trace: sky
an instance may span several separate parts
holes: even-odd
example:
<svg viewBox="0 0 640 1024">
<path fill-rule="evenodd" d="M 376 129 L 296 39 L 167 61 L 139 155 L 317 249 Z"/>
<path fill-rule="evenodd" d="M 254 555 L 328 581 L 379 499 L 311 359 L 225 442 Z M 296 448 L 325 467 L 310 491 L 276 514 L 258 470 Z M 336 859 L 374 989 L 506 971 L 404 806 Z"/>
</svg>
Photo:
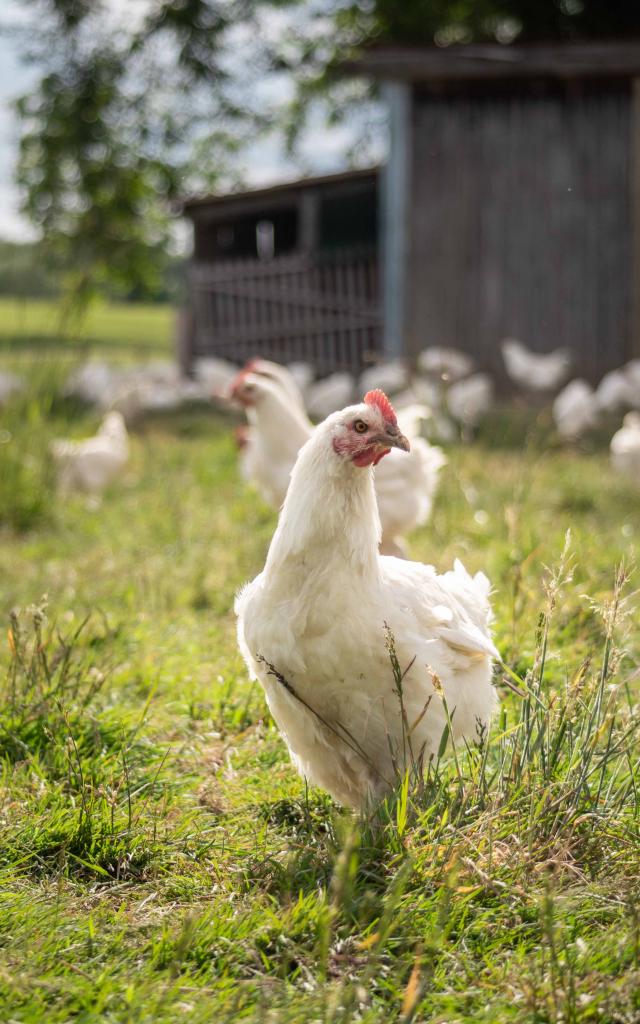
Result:
<svg viewBox="0 0 640 1024">
<path fill-rule="evenodd" d="M 18 56 L 16 42 L 8 35 L 0 34 L 0 238 L 25 239 L 33 236 L 33 231 L 19 212 L 19 194 L 13 182 L 18 143 L 18 122 L 12 107 L 12 101 L 30 88 L 34 78 L 34 71 L 22 64 Z M 10 25 L 19 13 L 14 2 L 10 0 L 2 10 L 2 25 Z"/>
<path fill-rule="evenodd" d="M 20 59 L 18 41 L 1 29 L 19 22 L 22 17 L 19 0 L 2 0 L 0 22 L 0 238 L 25 241 L 35 237 L 33 228 L 20 213 L 20 195 L 13 181 L 18 150 L 19 122 L 11 104 L 15 98 L 28 91 L 37 78 L 37 71 L 25 65 Z M 318 113 L 308 125 L 302 143 L 299 160 L 295 163 L 284 155 L 281 140 L 276 137 L 262 139 L 248 150 L 243 161 L 243 178 L 247 185 L 259 186 L 298 177 L 302 170 L 306 173 L 329 173 L 346 168 L 346 154 L 354 140 L 356 128 L 343 125 L 328 129 Z M 125 12 L 129 20 L 133 11 L 141 12 L 149 0 L 105 0 L 116 19 Z M 277 104 L 287 93 L 287 82 L 264 83 L 266 87 L 273 90 L 273 102 Z M 278 32 L 277 12 L 265 29 Z M 382 159 L 384 142 L 381 136 L 380 151 L 373 154 L 376 160 Z"/>
</svg>

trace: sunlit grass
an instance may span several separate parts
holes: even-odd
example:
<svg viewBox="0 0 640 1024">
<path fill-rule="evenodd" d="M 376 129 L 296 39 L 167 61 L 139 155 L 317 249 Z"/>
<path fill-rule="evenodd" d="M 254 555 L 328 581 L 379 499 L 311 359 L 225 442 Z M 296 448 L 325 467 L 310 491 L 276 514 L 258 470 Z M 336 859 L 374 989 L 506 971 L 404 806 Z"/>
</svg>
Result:
<svg viewBox="0 0 640 1024">
<path fill-rule="evenodd" d="M 229 421 L 202 411 L 148 420 L 133 434 L 131 466 L 98 504 L 80 496 L 59 500 L 47 482 L 46 442 L 51 433 L 92 431 L 96 417 L 61 404 L 37 375 L 27 406 L 36 410 L 26 432 L 23 403 L 5 412 L 6 430 L 21 439 L 13 454 L 44 474 L 29 478 L 44 514 L 0 528 L 0 759 L 0 1018 L 29 1024 L 70 1021 L 308 1022 L 471 1021 L 636 1021 L 640 1013 L 639 636 L 633 569 L 640 534 L 637 491 L 610 471 L 605 450 L 545 451 L 535 430 L 524 447 L 500 447 L 489 429 L 481 445 L 452 447 L 432 523 L 411 537 L 411 554 L 445 569 L 459 556 L 470 570 L 485 569 L 493 584 L 496 640 L 504 659 L 501 713 L 485 743 L 430 766 L 422 782 L 410 777 L 385 807 L 362 819 L 342 811 L 296 776 L 258 688 L 249 682 L 236 649 L 232 607 L 235 590 L 260 569 L 276 517 L 239 480 Z"/>
<path fill-rule="evenodd" d="M 85 317 L 78 322 L 65 320 L 61 305 L 53 301 L 0 297 L 0 347 L 18 350 L 27 346 L 57 346 L 62 343 L 82 347 L 106 346 L 115 353 L 138 350 L 142 353 L 168 353 L 173 342 L 174 312 L 170 306 L 97 302 L 90 307 Z"/>
</svg>

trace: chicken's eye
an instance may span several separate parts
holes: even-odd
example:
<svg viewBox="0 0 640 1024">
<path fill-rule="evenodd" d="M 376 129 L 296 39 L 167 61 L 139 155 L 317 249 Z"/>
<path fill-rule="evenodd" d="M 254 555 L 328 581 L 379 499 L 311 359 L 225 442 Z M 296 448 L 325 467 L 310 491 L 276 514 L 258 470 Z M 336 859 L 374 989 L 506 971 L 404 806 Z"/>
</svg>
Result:
<svg viewBox="0 0 640 1024">
<path fill-rule="evenodd" d="M 356 432 L 362 434 L 368 430 L 368 426 L 365 421 L 359 419 L 355 421 L 353 425 Z"/>
</svg>

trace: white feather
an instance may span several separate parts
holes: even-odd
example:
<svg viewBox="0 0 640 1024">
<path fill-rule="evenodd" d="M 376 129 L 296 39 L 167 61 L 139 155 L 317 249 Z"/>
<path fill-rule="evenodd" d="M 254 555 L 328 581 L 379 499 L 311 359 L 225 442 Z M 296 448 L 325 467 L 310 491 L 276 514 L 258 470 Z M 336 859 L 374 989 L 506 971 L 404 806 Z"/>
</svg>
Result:
<svg viewBox="0 0 640 1024">
<path fill-rule="evenodd" d="M 129 456 L 129 442 L 124 419 L 120 412 L 110 411 L 104 418 L 96 436 L 81 440 L 54 440 L 51 444 L 51 452 L 55 463 L 59 488 L 63 490 L 78 490 L 94 493 L 99 493 L 120 475 L 127 463 Z"/>
<path fill-rule="evenodd" d="M 319 426 L 300 451 L 263 572 L 242 590 L 236 601 L 239 645 L 252 675 L 261 681 L 271 710 L 300 772 L 345 804 L 356 807 L 387 792 L 395 782 L 394 760 L 402 768 L 406 737 L 385 640 L 385 622 L 391 631 L 402 670 L 404 702 L 414 754 L 428 758 L 437 751 L 446 723 L 443 693 L 453 720 L 453 735 L 471 742 L 488 722 L 497 699 L 491 683 L 491 658 L 497 654 L 491 640 L 487 579 L 481 574 L 471 578 L 459 562 L 452 571 L 438 577 L 433 567 L 377 554 L 380 527 L 371 472 L 336 455 L 331 440 L 343 413 L 337 413 Z M 369 406 L 357 406 L 345 411 L 348 416 L 365 414 Z"/>
</svg>

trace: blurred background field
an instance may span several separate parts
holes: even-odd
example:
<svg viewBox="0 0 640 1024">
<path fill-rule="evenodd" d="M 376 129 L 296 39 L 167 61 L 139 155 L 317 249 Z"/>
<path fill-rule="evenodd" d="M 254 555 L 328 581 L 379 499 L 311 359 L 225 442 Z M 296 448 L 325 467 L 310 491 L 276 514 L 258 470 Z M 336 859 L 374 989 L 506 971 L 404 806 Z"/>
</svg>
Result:
<svg viewBox="0 0 640 1024">
<path fill-rule="evenodd" d="M 209 0 L 5 1 L 0 21 L 0 220 L 0 1020 L 18 1024 L 237 1024 L 472 1024 L 636 1024 L 640 1018 L 640 643 L 637 578 L 640 528 L 640 229 L 634 127 L 640 124 L 640 21 L 636 4 L 590 1 L 274 0 L 238 5 Z M 487 738 L 443 755 L 371 813 L 348 813 L 297 776 L 258 684 L 250 680 L 237 648 L 234 596 L 262 567 L 278 514 L 242 468 L 251 434 L 242 411 L 225 400 L 244 361 L 261 354 L 295 366 L 315 420 L 379 385 L 400 405 L 420 405 L 423 434 L 447 455 L 430 519 L 406 533 L 407 555 L 445 572 L 457 558 L 491 580 L 500 709 Z M 94 487 L 64 486 L 64 467 L 79 467 L 87 453 L 108 470 Z M 610 446 L 627 414 L 633 419 L 615 466 Z M 100 434 L 113 414 L 122 437 Z"/>
<path fill-rule="evenodd" d="M 75 347 L 79 350 L 104 350 L 104 354 L 143 355 L 169 355 L 173 340 L 175 311 L 167 305 L 122 304 L 101 302 L 92 306 L 79 326 L 74 325 L 73 316 L 69 317 L 60 303 L 53 300 L 0 296 L 0 348 L 16 353 L 35 346 L 41 351 L 58 347 Z"/>
</svg>

